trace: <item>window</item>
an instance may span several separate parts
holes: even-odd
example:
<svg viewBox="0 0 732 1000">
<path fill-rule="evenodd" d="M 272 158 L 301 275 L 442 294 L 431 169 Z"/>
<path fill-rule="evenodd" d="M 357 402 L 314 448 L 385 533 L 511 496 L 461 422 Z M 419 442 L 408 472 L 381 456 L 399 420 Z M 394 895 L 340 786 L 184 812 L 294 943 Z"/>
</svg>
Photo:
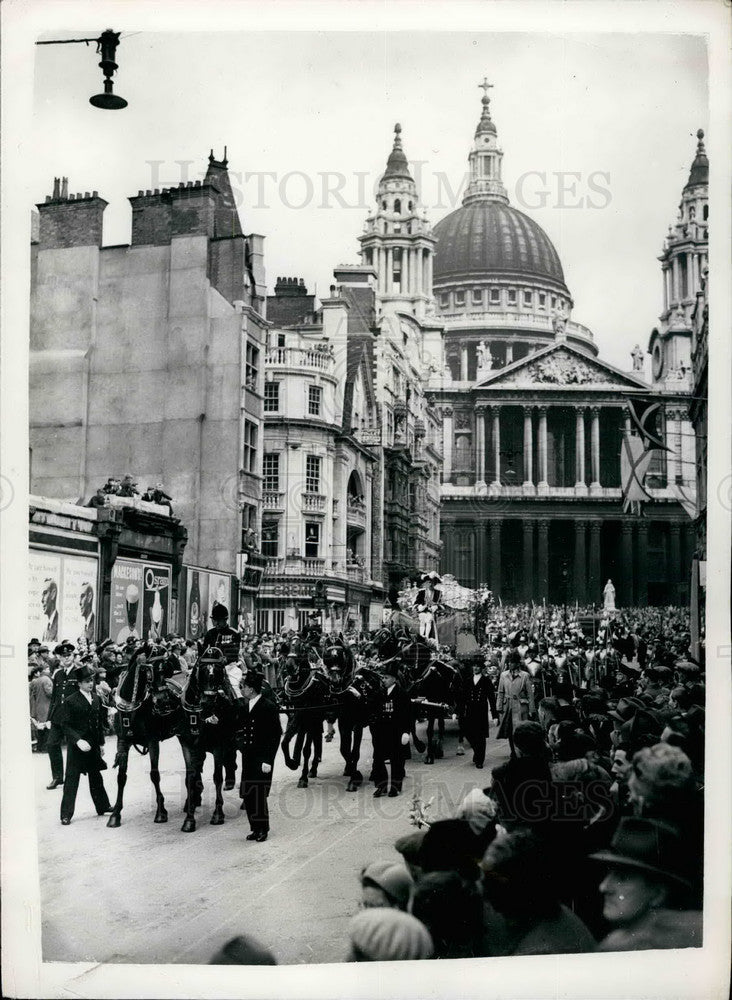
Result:
<svg viewBox="0 0 732 1000">
<path fill-rule="evenodd" d="M 703 208 L 703 221 L 708 221 L 708 205 L 704 205 Z"/>
<path fill-rule="evenodd" d="M 259 367 L 259 349 L 249 342 L 247 342 L 246 349 L 246 362 L 245 375 L 246 387 L 251 390 L 257 390 L 257 383 Z"/>
<path fill-rule="evenodd" d="M 263 455 L 263 491 L 279 492 L 280 485 L 279 478 L 279 471 L 280 457 L 279 453 L 271 453 Z"/>
<path fill-rule="evenodd" d="M 401 208 L 401 203 L 400 199 L 395 199 L 394 206 L 394 212 L 398 214 L 401 214 L 402 209 Z"/>
<path fill-rule="evenodd" d="M 251 421 L 245 419 L 244 433 L 243 471 L 251 473 L 256 472 L 257 438 L 257 425 Z"/>
<path fill-rule="evenodd" d="M 546 302 L 546 294 L 544 293 L 539 293 L 538 300 L 539 298 L 539 307 L 541 308 L 545 308 Z"/>
<path fill-rule="evenodd" d="M 445 292 L 441 292 L 439 295 L 439 302 L 442 307 L 447 307 L 449 300 L 449 295 Z"/>
<path fill-rule="evenodd" d="M 515 289 L 508 289 L 508 305 L 515 305 L 517 300 L 517 293 Z"/>
<path fill-rule="evenodd" d="M 313 455 L 306 455 L 306 478 L 305 493 L 320 493 L 320 479 L 321 461 L 320 457 Z"/>
<path fill-rule="evenodd" d="M 266 382 L 264 386 L 264 401 L 263 408 L 264 412 L 277 412 L 279 409 L 279 396 L 280 382 Z"/>
<path fill-rule="evenodd" d="M 482 304 L 483 296 L 482 289 L 473 289 L 472 295 L 472 299 L 473 303 L 478 305 Z"/>
<path fill-rule="evenodd" d="M 309 385 L 308 390 L 308 414 L 311 415 L 320 416 L 321 410 L 321 403 L 322 391 L 320 386 Z"/>
<path fill-rule="evenodd" d="M 457 306 L 461 306 L 465 304 L 465 292 L 462 290 L 455 292 L 455 303 Z"/>
<path fill-rule="evenodd" d="M 528 290 L 524 290 L 523 297 L 524 305 L 528 306 L 532 306 L 533 297 L 532 292 Z"/>
<path fill-rule="evenodd" d="M 305 522 L 305 558 L 319 558 L 320 535 L 321 527 L 319 522 Z"/>
<path fill-rule="evenodd" d="M 490 288 L 490 303 L 496 304 L 500 302 L 500 290 L 497 288 Z"/>
<path fill-rule="evenodd" d="M 284 333 L 279 333 L 277 336 L 277 347 L 286 347 L 286 337 Z"/>
<path fill-rule="evenodd" d="M 277 557 L 279 552 L 279 521 L 273 520 L 271 521 L 262 521 L 262 538 L 261 549 L 262 555 L 270 557 Z"/>
<path fill-rule="evenodd" d="M 551 299 L 551 305 L 552 309 L 556 308 L 557 300 L 556 301 L 556 296 L 552 296 Z"/>
</svg>

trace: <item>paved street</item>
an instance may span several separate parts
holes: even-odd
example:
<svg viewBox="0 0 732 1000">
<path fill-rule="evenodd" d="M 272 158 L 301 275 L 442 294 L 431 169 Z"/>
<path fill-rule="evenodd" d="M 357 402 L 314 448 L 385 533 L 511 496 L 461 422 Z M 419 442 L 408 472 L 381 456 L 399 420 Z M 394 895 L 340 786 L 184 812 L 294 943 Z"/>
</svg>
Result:
<svg viewBox="0 0 732 1000">
<path fill-rule="evenodd" d="M 306 790 L 296 789 L 297 774 L 286 769 L 278 755 L 270 803 L 272 830 L 269 840 L 261 845 L 245 842 L 249 828 L 236 791 L 225 793 L 226 824 L 213 828 L 209 823 L 213 803 L 212 762 L 207 760 L 203 809 L 197 811 L 199 826 L 194 834 L 181 833 L 184 775 L 178 741 L 168 741 L 161 750 L 161 780 L 170 819 L 167 825 L 154 825 L 154 793 L 148 775 L 148 760 L 132 752 L 121 828 L 107 829 L 106 818 L 96 817 L 83 777 L 71 826 L 62 828 L 59 821 L 60 790 L 46 791 L 50 773 L 45 754 L 33 757 L 39 832 L 44 960 L 152 963 L 205 963 L 221 944 L 239 932 L 251 932 L 271 947 L 281 964 L 343 961 L 346 950 L 346 921 L 356 910 L 359 895 L 358 874 L 363 863 L 394 854 L 393 841 L 414 829 L 407 818 L 415 790 L 426 800 L 434 795 L 432 818 L 446 818 L 468 788 L 489 783 L 491 767 L 507 757 L 507 742 L 489 739 L 485 770 L 474 769 L 469 748 L 464 756 L 456 756 L 455 723 L 448 723 L 445 759 L 426 767 L 412 750 L 402 797 L 373 799 L 371 783 L 355 794 L 346 793 L 337 741 L 325 745 L 321 774 Z M 105 758 L 111 768 L 103 774 L 111 800 L 116 792 L 116 771 L 111 771 L 115 740 L 108 738 Z M 371 753 L 369 736 L 365 733 L 361 769 L 367 777 Z"/>
</svg>

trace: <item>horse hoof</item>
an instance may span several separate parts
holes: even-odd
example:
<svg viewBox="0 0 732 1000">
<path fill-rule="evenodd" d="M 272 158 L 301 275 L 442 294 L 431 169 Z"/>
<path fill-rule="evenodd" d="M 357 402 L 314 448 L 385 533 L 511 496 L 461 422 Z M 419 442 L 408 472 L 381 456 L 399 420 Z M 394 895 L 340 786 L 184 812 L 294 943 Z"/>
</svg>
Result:
<svg viewBox="0 0 732 1000">
<path fill-rule="evenodd" d="M 226 781 L 224 785 L 224 791 L 230 791 L 234 789 L 236 784 L 234 779 Z"/>
<path fill-rule="evenodd" d="M 181 832 L 194 832 L 196 829 L 196 823 L 195 819 L 190 818 L 186 818 L 181 828 Z"/>
<path fill-rule="evenodd" d="M 435 752 L 435 758 L 438 759 L 443 759 L 444 757 L 444 753 L 442 749 L 436 749 Z"/>
<path fill-rule="evenodd" d="M 463 747 L 459 746 L 456 752 L 457 755 L 460 756 L 464 755 L 465 752 Z"/>
<path fill-rule="evenodd" d="M 118 828 L 121 824 L 121 818 L 119 814 L 112 813 L 109 817 L 107 823 L 107 827 L 112 828 Z"/>
<path fill-rule="evenodd" d="M 346 777 L 350 777 L 351 773 L 350 769 L 347 765 L 344 769 L 343 774 L 342 776 Z"/>
<path fill-rule="evenodd" d="M 308 786 L 308 779 L 306 778 L 300 778 L 297 785 L 298 788 L 307 788 Z"/>
<path fill-rule="evenodd" d="M 318 776 L 317 772 L 317 768 L 311 768 L 308 773 L 309 778 L 317 778 Z"/>
<path fill-rule="evenodd" d="M 415 737 L 414 744 L 415 750 L 420 754 L 424 752 L 426 746 L 424 742 L 416 738 Z"/>
<path fill-rule="evenodd" d="M 213 814 L 210 821 L 210 825 L 221 825 L 224 823 L 225 819 L 223 814 L 219 813 L 220 814 Z"/>
<path fill-rule="evenodd" d="M 292 761 L 286 759 L 285 762 L 287 768 L 294 771 L 298 769 L 299 765 L 298 765 Z"/>
<path fill-rule="evenodd" d="M 358 786 L 352 779 L 348 784 L 346 788 L 346 792 L 355 792 L 358 790 Z"/>
<path fill-rule="evenodd" d="M 434 763 L 434 758 L 432 757 L 426 757 L 424 761 L 425 765 L 433 765 Z"/>
<path fill-rule="evenodd" d="M 156 823 L 166 823 L 168 820 L 168 814 L 166 810 L 159 810 L 156 814 L 154 821 Z"/>
</svg>

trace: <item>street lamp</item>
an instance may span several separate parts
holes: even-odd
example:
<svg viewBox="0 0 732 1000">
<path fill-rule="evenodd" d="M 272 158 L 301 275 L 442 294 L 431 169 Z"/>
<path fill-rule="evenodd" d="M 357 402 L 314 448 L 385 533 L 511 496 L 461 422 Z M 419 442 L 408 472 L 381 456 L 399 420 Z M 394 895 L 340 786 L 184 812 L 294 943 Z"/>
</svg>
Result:
<svg viewBox="0 0 732 1000">
<path fill-rule="evenodd" d="M 116 50 L 119 44 L 120 33 L 107 29 L 97 38 L 69 39 L 60 40 L 38 41 L 36 45 L 67 44 L 97 42 L 97 52 L 101 54 L 101 60 L 99 64 L 104 74 L 104 93 L 93 95 L 89 100 L 93 106 L 106 110 L 119 110 L 127 107 L 128 102 L 123 98 L 113 93 L 113 83 L 111 78 L 118 67 L 115 60 Z"/>
</svg>

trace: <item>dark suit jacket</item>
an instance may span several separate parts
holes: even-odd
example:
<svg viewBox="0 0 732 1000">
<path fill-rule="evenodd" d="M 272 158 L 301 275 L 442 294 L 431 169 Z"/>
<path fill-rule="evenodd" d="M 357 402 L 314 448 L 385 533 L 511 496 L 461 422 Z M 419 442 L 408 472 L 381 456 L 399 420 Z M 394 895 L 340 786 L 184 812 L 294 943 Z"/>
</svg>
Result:
<svg viewBox="0 0 732 1000">
<path fill-rule="evenodd" d="M 64 729 L 68 743 L 67 768 L 74 766 L 83 773 L 93 770 L 104 770 L 106 766 L 99 752 L 99 748 L 104 745 L 104 722 L 106 718 L 106 710 L 96 693 L 91 695 L 91 705 L 78 688 L 75 692 L 67 694 L 60 712 L 60 721 Z M 82 751 L 76 746 L 76 742 L 81 739 L 86 740 L 91 746 L 91 751 Z"/>
<path fill-rule="evenodd" d="M 278 749 L 282 733 L 278 709 L 275 703 L 262 695 L 251 710 L 246 704 L 242 708 L 241 725 L 239 731 L 238 744 L 243 754 L 243 766 L 242 775 L 245 780 L 271 780 L 271 774 L 263 775 L 261 765 L 265 763 L 272 766 Z"/>
<path fill-rule="evenodd" d="M 397 681 L 390 695 L 384 691 L 381 698 L 372 727 L 374 734 L 386 739 L 399 738 L 403 734 L 411 731 L 412 709 L 411 700 Z"/>
<path fill-rule="evenodd" d="M 78 691 L 78 685 L 71 677 L 73 670 L 69 674 L 63 668 L 59 668 L 53 675 L 53 686 L 48 717 L 49 721 L 60 724 L 60 715 L 62 707 L 66 698 L 71 694 Z"/>
<path fill-rule="evenodd" d="M 489 706 L 491 715 L 497 716 L 496 698 L 494 686 L 490 678 L 483 675 L 476 685 L 472 675 L 464 683 L 464 714 L 466 723 L 472 728 L 487 735 L 489 730 L 488 715 Z"/>
</svg>

